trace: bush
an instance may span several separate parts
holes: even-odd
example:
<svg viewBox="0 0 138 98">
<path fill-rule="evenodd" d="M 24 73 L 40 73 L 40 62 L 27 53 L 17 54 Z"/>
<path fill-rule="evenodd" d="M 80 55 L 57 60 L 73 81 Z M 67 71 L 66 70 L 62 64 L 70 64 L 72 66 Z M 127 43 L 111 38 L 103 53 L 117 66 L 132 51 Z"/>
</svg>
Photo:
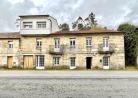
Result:
<svg viewBox="0 0 138 98">
<path fill-rule="evenodd" d="M 69 69 L 69 66 L 68 66 L 62 65 L 64 66 L 46 66 L 45 69 L 48 70 L 65 70 Z"/>
<path fill-rule="evenodd" d="M 96 70 L 101 70 L 103 69 L 98 66 L 96 66 L 91 69 Z"/>
</svg>

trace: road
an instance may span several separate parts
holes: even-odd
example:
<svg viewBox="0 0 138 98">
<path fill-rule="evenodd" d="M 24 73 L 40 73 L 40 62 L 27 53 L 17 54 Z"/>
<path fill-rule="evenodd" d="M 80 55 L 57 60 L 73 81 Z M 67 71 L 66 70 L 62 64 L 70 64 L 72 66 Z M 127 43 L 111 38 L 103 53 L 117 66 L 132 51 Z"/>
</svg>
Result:
<svg viewBox="0 0 138 98">
<path fill-rule="evenodd" d="M 138 98 L 138 80 L 137 75 L 132 76 L 132 75 L 138 73 L 134 71 L 132 72 L 128 72 L 116 71 L 118 72 L 112 71 L 97 71 L 93 72 L 87 71 L 73 71 L 67 72 L 63 71 L 59 72 L 58 71 L 50 72 L 52 71 L 47 72 L 43 71 L 0 71 L 0 98 Z M 74 74 L 79 72 L 81 76 L 82 74 L 82 78 L 79 74 L 75 75 Z M 100 77 L 101 74 L 105 74 L 105 78 L 104 75 Z M 118 76 L 120 72 L 122 75 Z M 48 73 L 45 76 L 44 73 Z M 97 76 L 99 78 L 96 78 L 96 74 Z M 86 78 L 84 77 L 86 74 Z M 110 75 L 106 75 L 109 74 L 110 72 Z M 61 74 L 65 73 L 64 74 L 64 75 Z M 70 77 L 73 76 L 72 78 Z"/>
</svg>

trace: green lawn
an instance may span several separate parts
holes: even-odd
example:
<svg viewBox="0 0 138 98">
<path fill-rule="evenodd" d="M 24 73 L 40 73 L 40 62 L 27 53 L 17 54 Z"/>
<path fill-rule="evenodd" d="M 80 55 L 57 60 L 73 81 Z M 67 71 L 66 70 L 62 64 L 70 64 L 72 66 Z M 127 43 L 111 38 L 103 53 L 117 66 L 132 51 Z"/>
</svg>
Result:
<svg viewBox="0 0 138 98">
<path fill-rule="evenodd" d="M 133 70 L 131 71 L 135 70 L 138 70 L 138 67 L 136 66 L 126 66 L 126 69 L 124 70 L 131 70 L 129 71 Z"/>
</svg>

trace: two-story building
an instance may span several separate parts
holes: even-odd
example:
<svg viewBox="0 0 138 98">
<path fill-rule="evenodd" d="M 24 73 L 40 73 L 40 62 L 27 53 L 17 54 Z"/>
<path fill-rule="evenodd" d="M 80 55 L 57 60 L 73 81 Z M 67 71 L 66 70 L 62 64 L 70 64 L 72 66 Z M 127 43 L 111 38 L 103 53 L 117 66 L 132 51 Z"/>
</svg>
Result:
<svg viewBox="0 0 138 98">
<path fill-rule="evenodd" d="M 20 32 L 14 33 L 1 33 L 0 36 L 0 65 L 2 66 L 6 66 L 9 68 L 11 68 L 15 66 L 19 66 L 26 69 L 30 68 L 43 69 L 51 67 L 51 68 L 61 66 L 65 66 L 71 69 L 80 68 L 89 69 L 93 68 L 112 69 L 124 69 L 125 67 L 124 42 L 124 36 L 123 32 L 111 30 L 98 30 L 76 31 L 69 31 L 63 32 L 59 31 L 57 20 L 52 17 L 48 15 L 27 15 L 25 16 L 20 16 Z"/>
</svg>

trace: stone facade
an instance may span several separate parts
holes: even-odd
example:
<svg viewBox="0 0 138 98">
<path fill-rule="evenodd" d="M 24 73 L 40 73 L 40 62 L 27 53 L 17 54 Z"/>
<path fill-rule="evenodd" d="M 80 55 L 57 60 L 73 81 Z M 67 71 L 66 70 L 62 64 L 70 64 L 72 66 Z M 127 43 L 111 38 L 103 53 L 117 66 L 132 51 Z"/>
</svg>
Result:
<svg viewBox="0 0 138 98">
<path fill-rule="evenodd" d="M 91 32 L 93 33 L 89 34 L 86 33 L 82 34 L 70 34 L 66 35 L 62 34 L 56 35 L 52 34 L 45 36 L 46 35 L 31 36 L 21 36 L 20 39 L 0 39 L 1 46 L 0 49 L 0 65 L 3 66 L 8 66 L 7 63 L 8 56 L 13 56 L 13 66 L 19 66 L 23 67 L 24 65 L 24 56 L 32 56 L 33 58 L 33 67 L 30 68 L 36 68 L 36 56 L 39 55 L 44 55 L 44 65 L 45 67 L 62 66 L 67 66 L 70 68 L 71 68 L 70 63 L 70 58 L 73 57 L 75 58 L 75 64 L 74 68 L 80 67 L 83 68 L 87 69 L 87 62 L 86 58 L 89 57 L 91 57 L 91 68 L 96 68 L 94 67 L 103 68 L 103 57 L 106 56 L 110 58 L 109 63 L 109 69 L 123 69 L 125 68 L 124 51 L 124 38 L 123 33 L 105 33 L 101 34 Z M 111 43 L 114 46 L 112 47 L 114 51 L 110 53 L 111 50 L 101 52 L 99 49 L 99 44 L 102 44 L 103 42 L 103 38 L 106 38 L 104 37 L 108 37 L 109 41 L 109 47 Z M 60 43 L 59 47 L 63 47 L 63 51 L 59 50 L 60 51 L 53 50 L 55 45 L 55 40 L 56 38 L 59 39 Z M 86 45 L 86 41 L 87 37 L 88 37 L 92 38 L 91 43 L 92 43 L 91 47 L 87 47 Z M 70 39 L 73 38 L 75 39 L 75 48 L 71 48 L 70 45 Z M 13 41 L 13 47 L 12 49 L 8 49 L 8 41 Z M 55 65 L 53 59 L 55 57 L 59 57 L 59 64 Z M 36 44 L 37 39 L 41 40 L 41 47 L 39 48 L 36 47 L 37 42 Z M 49 47 L 52 46 L 54 47 Z"/>
<path fill-rule="evenodd" d="M 8 58 L 11 57 L 13 58 L 11 58 L 12 60 L 12 66 L 18 66 L 20 65 L 19 59 L 20 53 L 19 55 L 20 52 L 19 51 L 20 47 L 19 49 L 20 46 L 19 43 L 20 45 L 19 38 L 0 38 L 0 66 L 3 67 L 3 66 L 8 67 L 12 67 L 9 65 L 8 64 Z M 4 34 L 0 34 L 1 35 L 2 35 Z M 8 45 L 11 44 L 10 46 Z M 14 32 L 13 34 L 15 34 Z"/>
</svg>

